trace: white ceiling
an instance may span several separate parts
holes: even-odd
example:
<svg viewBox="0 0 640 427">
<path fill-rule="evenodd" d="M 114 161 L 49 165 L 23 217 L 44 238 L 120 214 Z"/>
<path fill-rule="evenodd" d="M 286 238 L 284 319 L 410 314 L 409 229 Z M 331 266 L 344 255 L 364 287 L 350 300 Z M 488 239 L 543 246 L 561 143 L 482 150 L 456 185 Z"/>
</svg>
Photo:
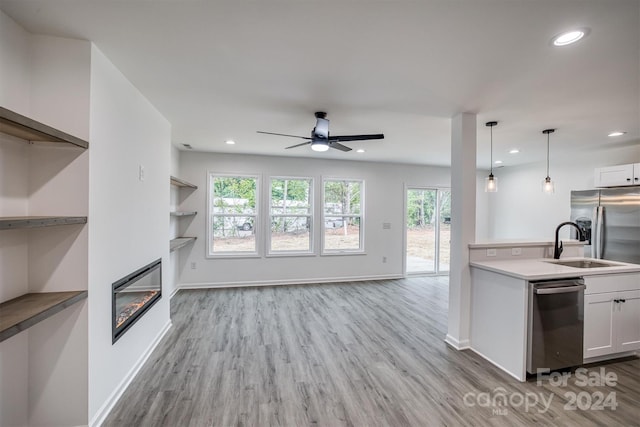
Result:
<svg viewBox="0 0 640 427">
<path fill-rule="evenodd" d="M 494 129 L 494 158 L 503 160 L 505 166 L 543 160 L 546 154 L 545 128 L 558 128 L 551 138 L 551 157 L 570 157 L 574 149 L 637 144 L 640 139 L 640 0 L 379 0 L 229 0 L 0 0 L 0 8 L 30 32 L 91 40 L 156 107 L 172 123 L 174 144 L 190 143 L 196 150 L 441 165 L 450 165 L 450 117 L 462 111 L 478 114 L 478 166 L 489 168 L 489 131 L 483 123 L 490 120 L 500 121 Z M 284 150 L 301 140 L 257 134 L 257 130 L 307 136 L 315 124 L 314 111 L 327 111 L 332 134 L 385 133 L 385 140 L 345 143 L 353 148 L 366 148 L 366 153 L 340 152 L 315 153 L 308 147 Z M 591 34 L 573 46 L 559 48 L 549 45 L 553 35 L 577 27 L 589 27 Z M 612 130 L 625 130 L 628 134 L 614 139 L 606 136 Z M 514 146 L 522 151 L 517 155 L 506 154 Z M 238 142 L 234 147 L 223 143 L 229 138 Z"/>
</svg>

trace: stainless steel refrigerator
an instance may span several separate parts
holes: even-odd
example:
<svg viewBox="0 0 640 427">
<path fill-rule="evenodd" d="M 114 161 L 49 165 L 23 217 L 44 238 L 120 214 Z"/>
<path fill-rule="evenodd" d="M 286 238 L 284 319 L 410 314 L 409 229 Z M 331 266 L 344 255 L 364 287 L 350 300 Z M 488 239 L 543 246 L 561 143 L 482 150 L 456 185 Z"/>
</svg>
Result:
<svg viewBox="0 0 640 427">
<path fill-rule="evenodd" d="M 579 225 L 588 243 L 585 247 L 585 256 L 589 257 L 640 264 L 640 186 L 612 188 L 571 192 L 571 220 Z M 572 230 L 571 238 L 577 239 L 577 231 Z"/>
</svg>

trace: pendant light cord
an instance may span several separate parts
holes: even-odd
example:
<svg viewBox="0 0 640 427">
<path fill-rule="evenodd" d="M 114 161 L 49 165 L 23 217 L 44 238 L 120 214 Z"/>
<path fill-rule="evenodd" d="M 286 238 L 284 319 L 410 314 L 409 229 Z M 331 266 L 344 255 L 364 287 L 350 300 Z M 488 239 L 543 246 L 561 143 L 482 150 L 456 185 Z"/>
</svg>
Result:
<svg viewBox="0 0 640 427">
<path fill-rule="evenodd" d="M 490 175 L 493 175 L 492 172 L 493 159 L 492 158 L 493 151 L 492 140 L 492 133 L 493 125 L 491 125 L 490 128 Z"/>
<path fill-rule="evenodd" d="M 549 138 L 550 133 L 547 133 L 547 172 L 546 176 L 548 179 L 549 175 L 549 152 L 550 154 L 549 145 Z"/>
</svg>

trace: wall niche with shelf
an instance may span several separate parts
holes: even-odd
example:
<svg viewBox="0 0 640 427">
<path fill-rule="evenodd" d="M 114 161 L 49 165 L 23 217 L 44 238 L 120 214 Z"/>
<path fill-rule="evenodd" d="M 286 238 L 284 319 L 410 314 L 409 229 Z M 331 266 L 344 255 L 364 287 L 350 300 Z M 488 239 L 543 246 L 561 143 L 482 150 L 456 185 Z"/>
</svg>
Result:
<svg viewBox="0 0 640 427">
<path fill-rule="evenodd" d="M 89 141 L 0 106 L 0 167 L 4 176 L 0 181 L 0 264 L 7 267 L 0 269 L 0 365 L 2 396 L 12 395 L 11 402 L 0 402 L 0 425 L 23 425 L 28 419 L 28 425 L 65 425 L 86 424 L 87 370 L 77 369 L 87 363 L 88 341 L 88 316 L 87 312 L 88 278 L 88 155 Z"/>
<path fill-rule="evenodd" d="M 170 240 L 170 252 L 174 252 L 195 242 L 196 237 L 183 236 L 185 225 L 183 222 L 176 224 L 172 224 L 172 230 L 171 234 L 177 236 Z M 177 200 L 174 202 L 179 205 L 185 196 L 186 198 L 190 193 L 198 188 L 198 186 L 187 181 L 170 175 L 170 185 L 178 188 Z M 183 211 L 178 209 L 170 211 L 170 217 L 174 218 L 178 220 L 183 219 L 189 219 L 197 215 L 197 211 Z"/>
</svg>

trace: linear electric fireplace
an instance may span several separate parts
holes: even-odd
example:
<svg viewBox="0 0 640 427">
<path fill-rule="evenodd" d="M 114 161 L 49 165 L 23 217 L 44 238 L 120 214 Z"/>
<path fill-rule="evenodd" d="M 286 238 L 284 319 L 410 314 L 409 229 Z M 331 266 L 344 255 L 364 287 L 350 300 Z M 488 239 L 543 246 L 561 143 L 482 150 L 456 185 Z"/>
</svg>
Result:
<svg viewBox="0 0 640 427">
<path fill-rule="evenodd" d="M 161 298 L 162 281 L 161 274 L 161 259 L 158 259 L 121 279 L 113 283 L 112 302 L 112 342 L 114 343 L 150 308 Z"/>
</svg>

